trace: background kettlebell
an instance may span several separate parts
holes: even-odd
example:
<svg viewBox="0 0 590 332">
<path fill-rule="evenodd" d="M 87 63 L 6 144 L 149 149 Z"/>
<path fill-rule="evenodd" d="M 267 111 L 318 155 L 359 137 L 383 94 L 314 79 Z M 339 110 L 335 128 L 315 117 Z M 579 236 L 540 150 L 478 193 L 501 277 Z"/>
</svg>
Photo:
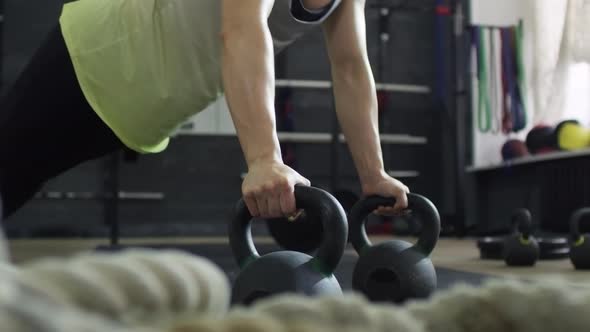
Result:
<svg viewBox="0 0 590 332">
<path fill-rule="evenodd" d="M 350 239 L 359 257 L 354 269 L 352 284 L 354 289 L 363 293 L 369 299 L 373 301 L 398 303 L 410 298 L 426 298 L 437 288 L 437 278 L 435 269 L 429 256 L 437 243 L 440 231 L 440 219 L 439 214 L 434 204 L 424 197 L 416 194 L 408 194 L 409 209 L 423 218 L 423 228 L 416 244 L 398 240 L 390 240 L 373 246 L 367 236 L 365 226 L 367 216 L 380 206 L 391 206 L 395 203 L 395 199 L 375 196 L 368 197 L 356 204 L 350 214 Z"/>
<path fill-rule="evenodd" d="M 322 241 L 314 257 L 304 253 L 293 251 L 278 251 L 260 256 L 254 245 L 251 232 L 251 216 L 243 200 L 238 201 L 235 211 L 235 215 L 229 225 L 229 238 L 231 248 L 241 270 L 234 283 L 232 291 L 232 303 L 248 305 L 259 299 L 280 293 L 297 293 L 303 295 L 338 295 L 343 294 L 341 288 L 333 273 L 340 261 L 347 243 L 348 231 L 348 226 L 343 208 L 334 197 L 324 190 L 311 187 L 295 186 L 295 196 L 298 209 L 304 209 L 318 218 L 315 222 L 322 223 L 324 231 Z"/>
<path fill-rule="evenodd" d="M 503 255 L 505 263 L 509 266 L 534 266 L 539 257 L 540 253 L 539 244 L 532 234 L 532 219 L 531 214 L 528 209 L 516 209 L 512 216 L 512 233 L 504 238 Z"/>
<path fill-rule="evenodd" d="M 570 259 L 576 269 L 590 269 L 590 234 L 581 234 L 580 229 L 580 223 L 584 217 L 590 216 L 590 207 L 587 207 L 576 210 L 572 215 L 570 221 L 570 231 L 571 235 L 570 244 Z"/>
</svg>

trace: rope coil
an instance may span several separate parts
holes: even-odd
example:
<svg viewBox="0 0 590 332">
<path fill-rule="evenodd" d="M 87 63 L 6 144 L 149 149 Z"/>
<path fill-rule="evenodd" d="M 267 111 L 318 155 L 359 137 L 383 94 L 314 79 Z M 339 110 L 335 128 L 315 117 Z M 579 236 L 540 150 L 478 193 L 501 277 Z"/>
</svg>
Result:
<svg viewBox="0 0 590 332">
<path fill-rule="evenodd" d="M 116 255 L 88 254 L 65 260 L 52 259 L 35 262 L 20 269 L 6 265 L 0 265 L 0 328 L 13 332 L 194 332 L 198 331 L 217 332 L 271 332 L 353 331 L 366 332 L 397 331 L 417 332 L 520 331 L 584 331 L 589 326 L 590 288 L 573 286 L 559 279 L 537 282 L 496 279 L 479 286 L 458 285 L 449 290 L 438 292 L 428 300 L 412 300 L 403 306 L 371 303 L 359 294 L 351 293 L 341 296 L 311 298 L 297 295 L 284 295 L 259 301 L 251 307 L 235 307 L 229 312 L 229 287 L 222 271 L 205 259 L 171 251 L 131 251 Z"/>
<path fill-rule="evenodd" d="M 190 321 L 178 322 L 165 332 L 194 332 L 198 331 L 217 332 L 249 331 L 256 332 L 278 331 L 291 332 L 349 331 L 370 332 L 393 331 L 422 332 L 461 332 L 534 331 L 538 332 L 563 331 L 583 331 L 590 325 L 590 318 L 587 312 L 590 301 L 590 289 L 584 288 L 578 289 L 557 280 L 540 283 L 521 282 L 504 280 L 495 280 L 478 287 L 462 285 L 437 294 L 429 300 L 409 302 L 405 307 L 382 304 L 371 304 L 362 297 L 351 294 L 337 298 L 307 298 L 288 295 L 261 301 L 248 310 L 242 308 L 233 310 L 222 320 L 197 319 Z"/>
<path fill-rule="evenodd" d="M 120 254 L 83 254 L 67 260 L 47 259 L 23 266 L 19 273 L 18 282 L 22 287 L 58 305 L 75 308 L 128 324 L 144 324 L 183 315 L 197 316 L 202 315 L 220 316 L 227 312 L 229 305 L 229 284 L 224 274 L 217 266 L 205 259 L 183 253 L 171 251 L 131 250 Z"/>
</svg>

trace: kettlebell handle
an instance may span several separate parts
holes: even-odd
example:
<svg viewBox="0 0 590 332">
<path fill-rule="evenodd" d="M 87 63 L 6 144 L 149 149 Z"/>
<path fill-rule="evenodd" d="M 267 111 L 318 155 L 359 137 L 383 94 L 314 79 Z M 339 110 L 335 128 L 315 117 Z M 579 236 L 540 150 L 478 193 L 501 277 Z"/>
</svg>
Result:
<svg viewBox="0 0 590 332">
<path fill-rule="evenodd" d="M 310 215 L 318 216 L 318 222 L 322 222 L 323 230 L 323 240 L 314 257 L 318 271 L 327 275 L 332 274 L 341 260 L 348 238 L 348 225 L 345 211 L 339 202 L 328 192 L 318 188 L 296 185 L 294 190 L 297 208 L 310 211 Z M 251 231 L 251 222 L 253 218 L 250 213 L 243 199 L 240 199 L 236 205 L 234 214 L 229 224 L 229 240 L 231 248 L 238 265 L 243 268 L 251 262 L 260 257 L 254 244 Z"/>
<path fill-rule="evenodd" d="M 524 208 L 522 208 L 514 211 L 511 218 L 511 230 L 512 234 L 522 234 L 524 238 L 529 238 L 532 234 L 533 231 L 532 218 L 531 214 L 529 210 Z"/>
<path fill-rule="evenodd" d="M 581 208 L 575 211 L 572 215 L 570 219 L 570 232 L 572 239 L 574 242 L 579 240 L 582 235 L 580 231 L 580 225 L 582 218 L 588 215 L 590 215 L 590 207 L 584 207 L 586 208 Z"/>
<path fill-rule="evenodd" d="M 424 220 L 423 229 L 414 247 L 427 256 L 434 250 L 440 234 L 440 218 L 438 210 L 432 202 L 423 196 L 416 194 L 408 193 L 408 208 L 422 216 Z M 395 198 L 387 198 L 379 196 L 370 196 L 356 203 L 349 214 L 350 234 L 350 238 L 354 248 L 359 254 L 372 245 L 367 235 L 365 227 L 367 216 L 380 206 L 395 206 Z"/>
</svg>

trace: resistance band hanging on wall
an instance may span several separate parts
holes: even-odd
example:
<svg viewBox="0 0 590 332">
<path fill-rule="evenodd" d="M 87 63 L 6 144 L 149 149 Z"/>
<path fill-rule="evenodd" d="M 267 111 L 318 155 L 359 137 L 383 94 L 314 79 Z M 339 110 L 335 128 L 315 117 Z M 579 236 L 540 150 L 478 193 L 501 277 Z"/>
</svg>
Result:
<svg viewBox="0 0 590 332">
<path fill-rule="evenodd" d="M 501 59 L 499 55 L 498 38 L 495 30 L 492 30 L 488 32 L 487 38 L 489 45 L 487 58 L 489 62 L 488 64 L 490 83 L 488 84 L 491 103 L 491 108 L 493 112 L 492 123 L 492 133 L 495 134 L 499 133 L 501 129 L 501 111 L 503 102 L 502 101 L 502 89 L 500 77 L 501 77 Z"/>
<path fill-rule="evenodd" d="M 495 134 L 501 132 L 505 134 L 512 132 L 518 132 L 524 129 L 527 123 L 527 117 L 524 99 L 524 67 L 522 57 L 522 23 L 515 27 L 501 28 L 473 26 L 472 30 L 471 69 L 473 78 L 477 83 L 477 88 L 473 90 L 477 103 L 475 104 L 477 119 L 477 126 L 480 132 Z"/>
<path fill-rule="evenodd" d="M 524 22 L 520 21 L 516 29 L 512 29 L 512 33 L 514 40 L 513 45 L 515 52 L 516 70 L 517 84 L 516 91 L 518 99 L 516 99 L 520 104 L 520 122 L 515 129 L 516 131 L 523 130 L 527 125 L 526 99 L 526 95 L 525 93 L 526 89 L 525 84 L 525 73 L 523 47 L 523 23 Z"/>
<path fill-rule="evenodd" d="M 491 107 L 487 84 L 488 84 L 487 69 L 487 53 L 486 49 L 487 41 L 485 31 L 484 29 L 474 28 L 474 44 L 476 61 L 474 63 L 475 68 L 474 73 L 476 73 L 475 78 L 478 84 L 477 95 L 477 117 L 478 127 L 481 132 L 486 132 L 490 131 L 492 118 L 491 113 Z"/>
</svg>

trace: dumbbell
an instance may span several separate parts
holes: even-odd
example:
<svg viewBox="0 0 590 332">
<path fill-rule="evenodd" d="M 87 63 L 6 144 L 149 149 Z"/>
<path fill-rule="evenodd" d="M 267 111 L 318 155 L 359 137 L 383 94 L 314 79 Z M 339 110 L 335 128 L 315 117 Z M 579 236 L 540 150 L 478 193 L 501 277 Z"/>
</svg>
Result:
<svg viewBox="0 0 590 332">
<path fill-rule="evenodd" d="M 229 242 L 234 256 L 241 270 L 234 283 L 232 291 L 232 304 L 249 305 L 260 299 L 282 293 L 293 293 L 310 296 L 317 295 L 338 295 L 343 294 L 341 288 L 333 273 L 340 261 L 347 243 L 348 233 L 348 226 L 344 210 L 340 204 L 330 193 L 317 188 L 296 185 L 295 190 L 296 205 L 318 218 L 314 223 L 321 223 L 325 232 L 322 232 L 322 241 L 313 257 L 304 253 L 288 250 L 273 252 L 260 256 L 254 245 L 250 228 L 252 217 L 243 200 L 239 201 L 235 209 L 234 215 L 229 225 Z"/>
<path fill-rule="evenodd" d="M 558 147 L 563 150 L 575 150 L 582 149 L 590 147 L 590 129 L 584 128 L 578 121 L 574 120 L 568 120 L 562 122 L 557 126 L 555 130 L 556 140 Z"/>
<path fill-rule="evenodd" d="M 540 253 L 539 244 L 532 234 L 533 228 L 531 215 L 528 209 L 517 209 L 512 216 L 512 234 L 508 236 L 504 239 L 503 250 L 503 259 L 508 266 L 533 266 L 539 258 Z"/>
<path fill-rule="evenodd" d="M 590 218 L 590 207 L 586 207 L 577 210 L 573 213 L 570 219 L 570 259 L 576 270 L 577 269 L 590 269 L 590 234 L 581 234 L 580 229 L 580 224 L 583 218 Z"/>
</svg>

